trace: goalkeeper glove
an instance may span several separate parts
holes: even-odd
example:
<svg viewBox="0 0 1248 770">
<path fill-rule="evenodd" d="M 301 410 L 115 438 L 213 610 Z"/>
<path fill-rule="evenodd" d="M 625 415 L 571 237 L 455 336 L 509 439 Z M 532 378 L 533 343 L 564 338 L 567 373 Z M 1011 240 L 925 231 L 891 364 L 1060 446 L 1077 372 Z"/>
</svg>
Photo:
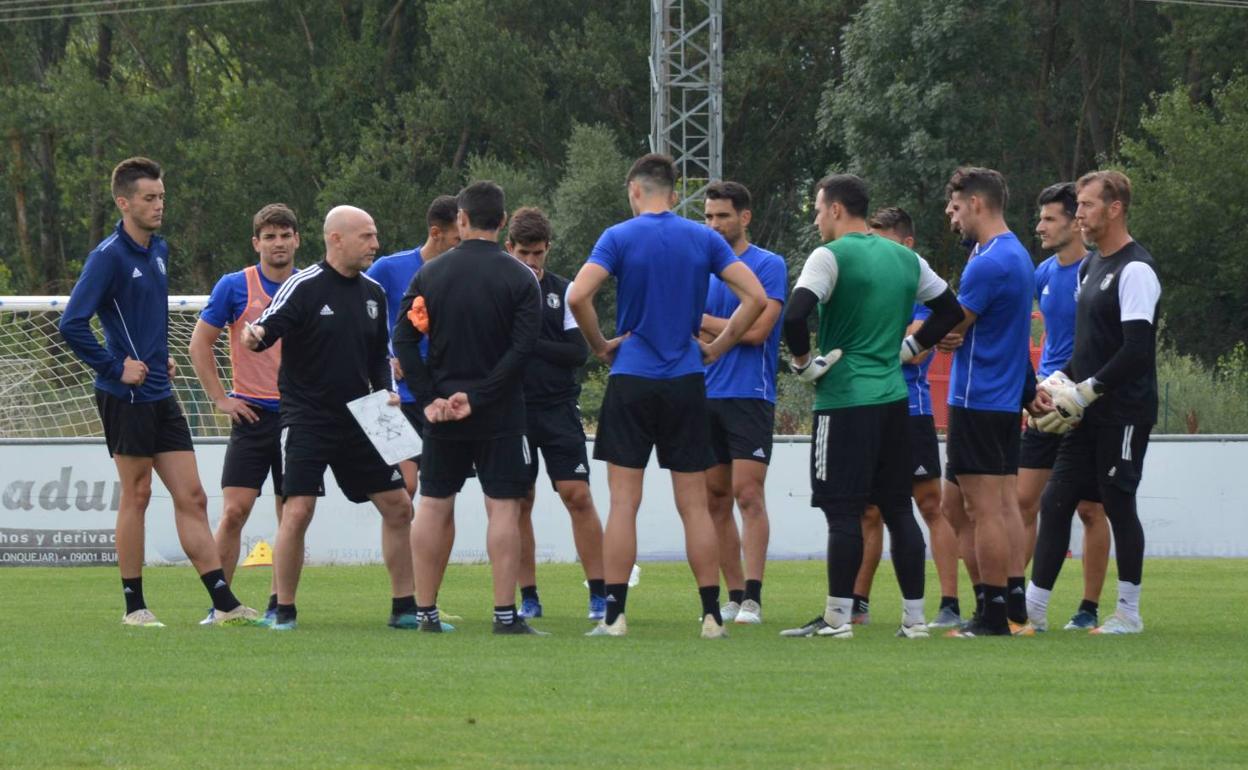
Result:
<svg viewBox="0 0 1248 770">
<path fill-rule="evenodd" d="M 834 349 L 823 355 L 814 355 L 805 365 L 800 366 L 791 361 L 789 365 L 791 370 L 802 382 L 814 383 L 827 372 L 827 370 L 837 363 L 842 355 L 842 350 Z"/>
<path fill-rule="evenodd" d="M 1037 388 L 1043 390 L 1052 395 L 1058 390 L 1062 388 L 1074 385 L 1074 382 L 1063 372 L 1059 370 L 1054 372 L 1038 383 Z"/>
<path fill-rule="evenodd" d="M 1073 427 L 1083 419 L 1085 409 L 1093 403 L 1100 395 L 1096 389 L 1097 382 L 1094 378 L 1090 378 L 1076 384 L 1069 384 L 1052 392 L 1053 401 L 1056 413 L 1061 415 L 1062 419 Z"/>
<path fill-rule="evenodd" d="M 917 341 L 914 335 L 909 335 L 903 339 L 900 354 L 900 363 L 907 364 L 927 351 Z"/>
<path fill-rule="evenodd" d="M 1058 435 L 1066 433 L 1072 429 L 1074 425 L 1065 421 L 1059 412 L 1053 411 L 1037 417 L 1030 418 L 1028 422 L 1041 432 Z"/>
</svg>

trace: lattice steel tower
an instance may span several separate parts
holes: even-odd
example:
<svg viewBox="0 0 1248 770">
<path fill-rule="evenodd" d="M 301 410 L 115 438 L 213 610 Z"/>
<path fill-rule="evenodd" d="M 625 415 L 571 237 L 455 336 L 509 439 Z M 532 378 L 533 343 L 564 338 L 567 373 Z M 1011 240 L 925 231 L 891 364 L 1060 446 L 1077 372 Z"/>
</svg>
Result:
<svg viewBox="0 0 1248 770">
<path fill-rule="evenodd" d="M 669 154 L 674 158 L 679 176 L 677 213 L 700 218 L 705 189 L 709 182 L 722 178 L 722 97 L 723 89 L 722 20 L 723 0 L 651 0 L 651 43 L 650 66 L 651 88 L 651 151 Z"/>
</svg>

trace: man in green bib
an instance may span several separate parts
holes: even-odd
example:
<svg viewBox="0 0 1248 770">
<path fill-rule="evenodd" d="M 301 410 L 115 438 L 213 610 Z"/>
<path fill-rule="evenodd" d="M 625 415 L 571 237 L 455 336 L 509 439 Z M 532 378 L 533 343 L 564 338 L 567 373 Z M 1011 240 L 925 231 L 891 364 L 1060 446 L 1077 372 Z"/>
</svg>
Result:
<svg viewBox="0 0 1248 770">
<path fill-rule="evenodd" d="M 878 506 L 890 534 L 893 563 L 903 598 L 903 617 L 897 636 L 927 638 L 923 604 L 925 544 L 910 505 L 911 477 L 908 394 L 900 365 L 933 346 L 964 317 L 954 292 L 909 248 L 872 233 L 866 223 L 869 201 L 866 183 L 854 175 L 832 175 L 817 184 L 815 223 L 825 244 L 815 249 L 805 263 L 785 313 L 784 334 L 793 358 L 791 366 L 801 379 L 816 384 L 811 452 L 811 505 L 824 511 L 828 526 L 827 568 L 828 588 L 825 612 L 801 627 L 782 631 L 782 636 L 822 636 L 852 638 L 852 593 L 864 549 L 860 519 L 867 504 Z M 905 336 L 917 299 L 933 311 L 915 335 Z M 816 350 L 811 353 L 807 317 L 818 308 Z"/>
</svg>

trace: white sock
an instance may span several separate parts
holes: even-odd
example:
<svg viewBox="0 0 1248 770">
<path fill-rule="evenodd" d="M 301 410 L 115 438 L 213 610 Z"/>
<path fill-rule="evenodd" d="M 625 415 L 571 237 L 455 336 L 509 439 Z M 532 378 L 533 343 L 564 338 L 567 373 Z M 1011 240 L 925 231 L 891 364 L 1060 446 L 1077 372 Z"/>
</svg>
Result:
<svg viewBox="0 0 1248 770">
<path fill-rule="evenodd" d="M 1134 584 L 1124 581 L 1118 581 L 1118 596 L 1117 611 L 1133 619 L 1140 619 L 1139 602 L 1141 584 Z"/>
<path fill-rule="evenodd" d="M 1026 591 L 1026 602 L 1027 612 L 1034 625 L 1047 624 L 1047 608 L 1052 590 L 1042 589 L 1029 581 Z"/>
<path fill-rule="evenodd" d="M 853 602 L 852 597 L 846 598 L 827 596 L 824 620 L 829 626 L 838 627 L 851 622 Z"/>
<path fill-rule="evenodd" d="M 925 623 L 924 606 L 924 599 L 903 599 L 903 624 L 909 626 Z"/>
</svg>

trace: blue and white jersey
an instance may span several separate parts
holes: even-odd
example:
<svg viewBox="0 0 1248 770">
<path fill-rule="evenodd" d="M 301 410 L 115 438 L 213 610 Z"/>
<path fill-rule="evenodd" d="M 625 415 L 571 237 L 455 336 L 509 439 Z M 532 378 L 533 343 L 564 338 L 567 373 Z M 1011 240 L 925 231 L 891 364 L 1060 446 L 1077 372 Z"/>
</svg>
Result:
<svg viewBox="0 0 1248 770">
<path fill-rule="evenodd" d="M 421 253 L 421 246 L 412 249 L 381 257 L 376 260 L 366 273 L 371 278 L 381 285 L 385 291 L 387 300 L 389 331 L 392 336 L 404 296 L 414 276 L 424 263 Z M 398 380 L 397 389 L 403 403 L 415 403 L 415 399 L 404 380 Z M 428 353 L 428 337 L 421 339 L 420 345 L 421 355 L 427 357 Z"/>
<path fill-rule="evenodd" d="M 966 333 L 963 343 L 954 353 L 948 401 L 950 406 L 987 411 L 1019 412 L 1030 353 L 1030 319 L 1034 289 L 1034 271 L 1029 254 L 1012 232 L 1007 231 L 974 250 L 963 273 L 958 290 L 959 302 L 978 316 Z"/>
<path fill-rule="evenodd" d="M 1064 266 L 1059 263 L 1057 255 L 1053 255 L 1040 264 L 1035 270 L 1035 296 L 1044 319 L 1045 337 L 1038 374 L 1042 378 L 1047 377 L 1066 363 L 1073 355 L 1079 268 L 1083 260 Z"/>
<path fill-rule="evenodd" d="M 920 364 L 903 364 L 901 368 L 907 385 L 909 412 L 911 416 L 929 416 L 933 415 L 930 391 L 930 385 L 926 375 L 934 357 L 934 353 L 925 357 Z M 921 303 L 915 303 L 912 322 L 926 320 L 931 314 L 931 310 Z"/>
<path fill-rule="evenodd" d="M 736 398 L 761 399 L 774 403 L 776 399 L 776 375 L 782 324 L 779 318 L 762 345 L 738 344 L 706 369 L 707 398 Z M 757 276 L 768 299 L 785 304 L 787 285 L 787 266 L 780 256 L 752 244 L 739 257 Z M 740 303 L 728 285 L 714 275 L 710 278 L 705 313 L 722 318 L 729 318 Z"/>
</svg>

